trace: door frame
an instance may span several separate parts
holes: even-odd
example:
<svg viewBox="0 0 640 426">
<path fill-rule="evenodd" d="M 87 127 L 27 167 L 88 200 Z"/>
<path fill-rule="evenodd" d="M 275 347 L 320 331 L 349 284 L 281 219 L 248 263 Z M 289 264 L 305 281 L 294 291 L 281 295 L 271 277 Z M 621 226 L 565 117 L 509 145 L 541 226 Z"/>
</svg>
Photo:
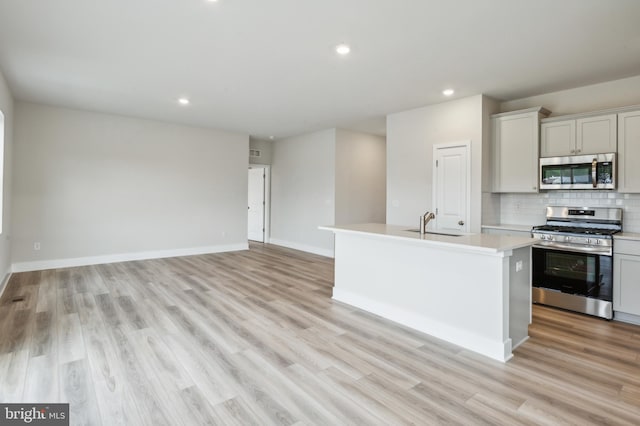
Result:
<svg viewBox="0 0 640 426">
<path fill-rule="evenodd" d="M 458 142 L 442 143 L 433 145 L 433 150 L 432 167 L 433 171 L 432 184 L 432 207 L 434 210 L 438 208 L 437 203 L 437 186 L 438 184 L 436 163 L 438 150 L 459 147 L 464 147 L 466 152 L 467 189 L 466 198 L 466 219 L 464 232 L 468 232 L 471 228 L 471 148 L 471 139 Z M 437 230 L 438 216 L 436 213 L 435 224 Z"/>
<path fill-rule="evenodd" d="M 270 191 L 271 169 L 271 165 L 257 164 L 249 164 L 248 169 L 264 169 L 264 174 L 265 178 L 264 185 L 264 203 L 265 201 L 264 210 L 264 242 L 265 244 L 270 242 Z"/>
</svg>

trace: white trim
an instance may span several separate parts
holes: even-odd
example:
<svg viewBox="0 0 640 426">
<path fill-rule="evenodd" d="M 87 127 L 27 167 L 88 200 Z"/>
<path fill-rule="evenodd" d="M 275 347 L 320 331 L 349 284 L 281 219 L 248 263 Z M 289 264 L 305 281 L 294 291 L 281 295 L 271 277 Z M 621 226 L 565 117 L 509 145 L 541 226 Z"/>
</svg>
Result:
<svg viewBox="0 0 640 426">
<path fill-rule="evenodd" d="M 10 269 L 5 273 L 3 280 L 0 283 L 0 299 L 11 277 L 12 273 Z"/>
<path fill-rule="evenodd" d="M 310 253 L 320 255 L 325 257 L 334 258 L 334 250 L 321 248 L 293 242 L 272 238 L 271 237 L 270 244 L 271 244 L 285 247 Z"/>
<path fill-rule="evenodd" d="M 461 231 L 468 232 L 471 228 L 471 149 L 471 140 L 457 142 L 437 144 L 433 144 L 433 161 L 432 168 L 433 172 L 432 177 L 432 205 L 434 209 L 438 209 L 437 202 L 437 188 L 438 184 L 437 175 L 437 167 L 434 165 L 438 158 L 437 156 L 438 150 L 459 147 L 464 147 L 466 150 L 466 171 L 467 175 L 466 208 L 466 217 L 465 228 Z M 438 230 L 438 220 L 437 215 L 433 222 Z"/>
<path fill-rule="evenodd" d="M 524 343 L 528 340 L 529 340 L 530 336 L 526 335 L 523 339 L 516 343 L 512 345 L 512 350 L 514 350 L 518 347 Z"/>
<path fill-rule="evenodd" d="M 265 174 L 264 189 L 264 199 L 265 203 L 264 210 L 264 243 L 269 243 L 271 235 L 270 232 L 270 211 L 271 195 L 270 191 L 271 185 L 271 166 L 262 164 L 249 164 L 249 168 L 260 168 L 264 169 Z"/>
<path fill-rule="evenodd" d="M 495 341 L 465 330 L 460 329 L 429 318 L 419 314 L 410 312 L 387 303 L 375 301 L 349 291 L 333 287 L 333 299 L 378 315 L 384 318 L 457 345 L 464 349 L 468 349 L 502 362 L 508 361 L 512 357 L 511 338 L 503 342 Z"/>
<path fill-rule="evenodd" d="M 630 314 L 622 312 L 615 311 L 614 314 L 614 320 L 617 321 L 633 324 L 638 325 L 640 325 L 640 316 L 632 314 Z"/>
<path fill-rule="evenodd" d="M 113 263 L 140 260 L 154 259 L 218 253 L 245 250 L 249 249 L 247 243 L 238 244 L 200 247 L 142 252 L 127 253 L 107 255 L 60 259 L 14 263 L 11 268 L 12 272 L 22 272 L 61 268 Z"/>
</svg>

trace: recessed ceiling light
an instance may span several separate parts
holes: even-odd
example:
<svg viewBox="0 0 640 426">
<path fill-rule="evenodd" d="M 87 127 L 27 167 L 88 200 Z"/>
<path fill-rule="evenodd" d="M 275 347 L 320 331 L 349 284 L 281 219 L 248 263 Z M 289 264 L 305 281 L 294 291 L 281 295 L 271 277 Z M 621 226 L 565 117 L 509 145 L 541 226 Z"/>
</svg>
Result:
<svg viewBox="0 0 640 426">
<path fill-rule="evenodd" d="M 181 105 L 186 105 L 190 104 L 190 103 L 189 99 L 182 97 L 184 98 L 179 98 L 178 101 Z"/>
<path fill-rule="evenodd" d="M 446 96 L 450 96 L 454 94 L 454 90 L 452 89 L 446 89 L 441 93 Z"/>
<path fill-rule="evenodd" d="M 341 44 L 337 46 L 336 47 L 336 52 L 341 55 L 346 55 L 350 53 L 350 47 L 346 44 Z"/>
<path fill-rule="evenodd" d="M 273 136 L 269 136 L 270 141 L 271 140 L 274 140 L 276 138 Z"/>
</svg>

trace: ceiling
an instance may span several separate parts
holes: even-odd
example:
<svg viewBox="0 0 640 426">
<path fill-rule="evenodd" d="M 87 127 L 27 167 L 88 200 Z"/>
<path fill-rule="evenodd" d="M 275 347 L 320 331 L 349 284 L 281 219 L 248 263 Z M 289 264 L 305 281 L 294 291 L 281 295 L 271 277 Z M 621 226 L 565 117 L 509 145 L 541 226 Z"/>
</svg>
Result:
<svg viewBox="0 0 640 426">
<path fill-rule="evenodd" d="M 385 133 L 385 114 L 445 101 L 442 90 L 452 86 L 456 91 L 452 99 L 483 93 L 499 99 L 508 100 L 640 74 L 640 0 L 334 0 L 312 1 L 290 0 L 103 0 L 0 0 L 0 66 L 16 99 L 70 107 L 243 132 L 258 138 L 279 138 L 332 127 L 341 127 L 381 134 Z M 347 42 L 352 50 L 346 58 L 336 54 L 335 45 Z M 191 104 L 183 107 L 176 102 L 181 95 L 190 98 Z"/>
</svg>

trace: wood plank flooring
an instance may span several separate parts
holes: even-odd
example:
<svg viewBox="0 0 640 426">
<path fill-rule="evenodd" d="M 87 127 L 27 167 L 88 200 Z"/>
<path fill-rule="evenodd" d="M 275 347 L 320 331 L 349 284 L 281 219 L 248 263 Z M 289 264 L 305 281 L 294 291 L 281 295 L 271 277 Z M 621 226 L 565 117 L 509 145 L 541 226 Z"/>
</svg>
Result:
<svg viewBox="0 0 640 426">
<path fill-rule="evenodd" d="M 515 351 L 515 357 L 504 365 L 332 300 L 333 260 L 274 246 L 252 244 L 249 251 L 93 266 L 14 274 L 0 300 L 0 402 L 71 402 L 71 424 L 138 425 L 298 425 L 357 425 L 444 424 L 479 425 L 640 424 L 640 327 L 536 306 L 529 340 Z"/>
</svg>

